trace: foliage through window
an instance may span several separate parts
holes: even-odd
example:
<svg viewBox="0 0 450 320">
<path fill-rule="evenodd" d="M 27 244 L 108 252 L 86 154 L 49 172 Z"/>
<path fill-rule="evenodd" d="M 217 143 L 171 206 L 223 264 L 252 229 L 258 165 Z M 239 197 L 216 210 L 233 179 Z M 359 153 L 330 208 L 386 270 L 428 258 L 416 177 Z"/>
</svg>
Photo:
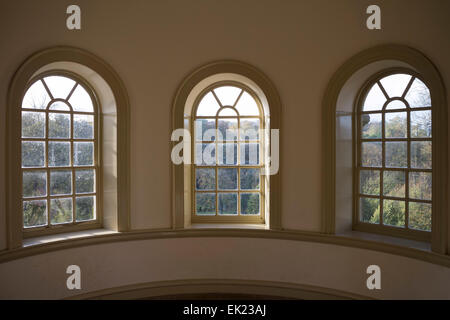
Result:
<svg viewBox="0 0 450 320">
<path fill-rule="evenodd" d="M 432 123 L 431 98 L 429 89 L 419 78 L 413 75 L 402 73 L 394 73 L 378 79 L 367 90 L 358 113 L 358 160 L 357 175 L 358 187 L 357 210 L 359 223 L 375 225 L 379 228 L 391 230 L 400 229 L 406 232 L 430 232 L 432 223 Z"/>
<path fill-rule="evenodd" d="M 193 166 L 193 221 L 263 221 L 264 211 L 263 198 L 264 186 L 262 173 L 263 163 L 263 148 L 261 132 L 263 125 L 262 108 L 257 98 L 251 90 L 233 83 L 231 84 L 220 84 L 207 90 L 200 96 L 193 121 L 195 142 L 193 146 L 195 162 Z"/>
<path fill-rule="evenodd" d="M 21 139 L 22 157 L 22 199 L 23 227 L 28 230 L 51 228 L 60 225 L 69 225 L 97 222 L 97 176 L 98 172 L 97 139 L 97 108 L 91 91 L 77 78 L 64 74 L 50 74 L 39 77 L 32 82 L 25 94 L 22 103 Z"/>
</svg>

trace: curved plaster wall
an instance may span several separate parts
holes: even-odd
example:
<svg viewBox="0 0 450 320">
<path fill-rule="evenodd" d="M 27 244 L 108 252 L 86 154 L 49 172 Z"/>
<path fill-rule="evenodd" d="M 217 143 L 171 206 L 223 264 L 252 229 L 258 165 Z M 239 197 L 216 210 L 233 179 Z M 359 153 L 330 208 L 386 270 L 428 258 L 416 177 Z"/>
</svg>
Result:
<svg viewBox="0 0 450 320">
<path fill-rule="evenodd" d="M 0 299 L 51 299 L 66 298 L 112 288 L 152 282 L 198 279 L 225 280 L 252 280 L 318 287 L 318 291 L 342 291 L 342 296 L 393 299 L 450 299 L 450 268 L 418 260 L 375 251 L 328 244 L 299 241 L 254 238 L 216 237 L 206 238 L 193 237 L 188 238 L 124 241 L 55 251 L 10 261 L 0 264 Z M 69 291 L 66 287 L 66 267 L 73 264 L 81 266 L 81 290 Z M 374 263 L 381 267 L 381 290 L 368 290 L 366 286 L 367 275 L 366 268 Z"/>
</svg>

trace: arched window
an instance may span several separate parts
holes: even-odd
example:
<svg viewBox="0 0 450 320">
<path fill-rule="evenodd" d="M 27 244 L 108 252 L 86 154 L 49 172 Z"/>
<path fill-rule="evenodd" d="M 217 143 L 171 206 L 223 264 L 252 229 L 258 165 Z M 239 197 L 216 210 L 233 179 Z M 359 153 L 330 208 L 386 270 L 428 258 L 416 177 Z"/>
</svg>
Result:
<svg viewBox="0 0 450 320">
<path fill-rule="evenodd" d="M 391 71 L 381 73 L 371 80 L 363 90 L 359 104 L 357 127 L 358 137 L 357 160 L 357 185 L 358 195 L 356 201 L 357 219 L 356 224 L 365 224 L 374 230 L 402 230 L 405 234 L 416 235 L 422 234 L 424 238 L 431 237 L 423 233 L 430 233 L 432 228 L 432 111 L 430 91 L 418 75 L 405 71 Z"/>
<path fill-rule="evenodd" d="M 32 79 L 22 101 L 21 153 L 22 173 L 22 206 L 24 231 L 54 228 L 79 224 L 98 223 L 101 212 L 97 196 L 100 186 L 98 177 L 100 165 L 98 139 L 99 132 L 97 100 L 93 91 L 84 80 L 73 74 L 66 72 L 52 72 L 42 74 Z"/>
<path fill-rule="evenodd" d="M 263 175 L 264 159 L 263 154 L 264 146 L 261 131 L 264 127 L 264 120 L 263 109 L 257 95 L 249 88 L 240 83 L 233 82 L 229 83 L 217 83 L 202 92 L 195 107 L 193 120 L 195 141 L 193 145 L 194 163 L 192 167 L 193 193 L 192 222 L 213 221 L 264 221 L 264 190 Z"/>
<path fill-rule="evenodd" d="M 183 81 L 176 94 L 173 105 L 173 113 L 172 156 L 178 156 L 181 145 L 184 161 L 173 161 L 173 185 L 172 220 L 174 228 L 206 227 L 219 227 L 223 224 L 231 223 L 238 228 L 258 228 L 281 229 L 281 188 L 279 166 L 279 132 L 281 121 L 281 102 L 276 88 L 261 71 L 248 64 L 237 61 L 217 61 L 200 67 Z"/>
<path fill-rule="evenodd" d="M 352 57 L 338 69 L 329 82 L 323 101 L 324 126 L 323 143 L 328 156 L 324 158 L 322 228 L 324 233 L 333 233 L 422 248 L 441 253 L 447 253 L 448 243 L 448 120 L 446 90 L 438 69 L 424 54 L 408 46 L 390 44 L 377 46 L 363 51 Z"/>
<path fill-rule="evenodd" d="M 75 231 L 79 237 L 90 237 L 111 232 L 129 230 L 130 220 L 129 213 L 130 173 L 129 158 L 130 154 L 129 131 L 130 110 L 125 86 L 112 68 L 100 58 L 80 49 L 63 46 L 44 50 L 30 56 L 16 72 L 9 85 L 7 117 L 8 146 L 7 159 L 7 242 L 10 249 L 33 245 L 39 243 L 72 238 Z"/>
</svg>

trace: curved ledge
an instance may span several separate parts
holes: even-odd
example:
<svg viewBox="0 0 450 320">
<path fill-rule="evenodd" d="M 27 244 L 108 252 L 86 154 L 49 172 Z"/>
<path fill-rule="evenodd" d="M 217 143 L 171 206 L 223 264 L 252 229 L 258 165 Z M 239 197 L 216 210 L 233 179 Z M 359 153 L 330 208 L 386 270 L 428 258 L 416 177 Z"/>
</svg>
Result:
<svg viewBox="0 0 450 320">
<path fill-rule="evenodd" d="M 138 231 L 88 237 L 79 239 L 63 240 L 27 247 L 9 250 L 0 254 L 0 263 L 4 263 L 10 261 L 44 253 L 72 248 L 115 242 L 155 239 L 166 239 L 207 237 L 212 238 L 224 237 L 247 238 L 257 238 L 279 240 L 285 240 L 320 243 L 377 251 L 424 261 L 433 264 L 444 266 L 450 268 L 450 256 L 435 253 L 421 250 L 367 240 L 357 239 L 341 236 L 308 232 L 292 231 L 261 230 L 211 229 L 169 230 L 145 231 Z"/>
<path fill-rule="evenodd" d="M 227 294 L 239 294 L 259 296 L 268 296 L 278 299 L 357 299 L 372 299 L 372 298 L 332 289 L 308 285 L 303 285 L 279 282 L 247 280 L 213 279 L 190 279 L 188 280 L 166 281 L 136 284 L 106 289 L 82 294 L 68 298 L 68 300 L 93 299 L 144 299 L 151 298 L 156 299 L 171 296 L 183 298 L 183 295 L 216 293 Z"/>
</svg>

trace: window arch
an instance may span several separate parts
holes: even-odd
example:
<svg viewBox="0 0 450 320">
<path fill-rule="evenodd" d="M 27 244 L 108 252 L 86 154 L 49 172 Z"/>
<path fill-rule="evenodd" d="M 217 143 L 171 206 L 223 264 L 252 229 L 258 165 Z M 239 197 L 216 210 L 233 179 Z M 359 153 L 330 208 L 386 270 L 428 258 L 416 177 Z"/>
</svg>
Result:
<svg viewBox="0 0 450 320">
<path fill-rule="evenodd" d="M 267 77 L 259 70 L 247 64 L 237 61 L 217 61 L 201 67 L 187 77 L 179 87 L 174 100 L 172 117 L 173 121 L 173 133 L 178 129 L 183 129 L 184 148 L 183 155 L 187 159 L 194 155 L 193 160 L 183 164 L 173 164 L 173 187 L 172 218 L 174 228 L 186 228 L 197 222 L 214 223 L 228 223 L 257 224 L 266 228 L 281 229 L 281 192 L 280 173 L 278 169 L 279 157 L 279 133 L 281 118 L 281 102 L 276 89 Z M 209 182 L 208 190 L 196 190 L 195 168 L 204 169 L 195 162 L 196 129 L 195 124 L 208 118 L 214 120 L 213 135 L 216 123 L 219 132 L 215 131 L 216 136 L 223 141 L 209 136 L 206 142 L 212 145 L 220 145 L 219 151 L 213 157 L 223 156 L 223 148 L 230 150 L 230 164 L 213 163 L 209 171 L 202 172 L 208 179 L 201 180 Z M 258 140 L 248 136 L 241 141 L 239 134 L 239 122 L 243 123 L 249 119 L 258 120 L 260 129 L 265 128 L 265 134 L 259 133 Z M 209 194 L 211 205 L 205 209 L 210 214 L 196 215 L 195 198 L 197 194 Z M 240 148 L 250 153 L 251 142 L 257 156 L 240 159 Z M 222 204 L 232 204 L 232 211 L 220 206 L 219 197 L 230 198 L 231 201 Z M 221 98 L 217 91 L 220 87 L 231 88 L 229 97 Z M 255 111 L 248 114 L 242 112 L 240 103 L 251 105 Z M 224 182 L 230 185 L 222 188 L 218 173 L 233 178 Z M 231 130 L 233 138 L 220 137 L 218 133 L 226 132 L 225 123 Z M 175 150 L 180 141 L 173 135 L 173 150 Z M 247 178 L 239 180 L 242 173 L 252 176 L 256 181 Z M 207 108 L 208 102 L 212 102 L 213 108 Z M 212 111 L 201 116 L 205 110 Z M 256 175 L 256 169 L 260 169 L 260 174 Z M 245 161 L 250 163 L 241 165 Z M 259 176 L 259 188 L 257 179 Z M 225 212 L 229 214 L 219 214 Z"/>
<path fill-rule="evenodd" d="M 40 74 L 31 81 L 22 101 L 21 123 L 22 167 L 22 207 L 24 232 L 34 232 L 43 229 L 87 223 L 100 225 L 101 213 L 97 192 L 100 188 L 99 173 L 100 165 L 98 135 L 100 128 L 98 118 L 99 105 L 93 91 L 82 78 L 66 71 L 53 71 Z"/>
<path fill-rule="evenodd" d="M 354 223 L 357 227 L 363 223 L 368 230 L 379 231 L 393 231 L 421 239 L 429 239 L 432 226 L 432 108 L 430 91 L 418 74 L 406 69 L 386 70 L 377 75 L 366 84 L 358 101 L 357 124 L 357 150 L 356 185 L 357 195 L 355 199 L 356 219 Z"/>
<path fill-rule="evenodd" d="M 194 194 L 193 198 L 192 222 L 210 221 L 264 222 L 264 199 L 265 195 L 264 170 L 264 141 L 262 134 L 264 127 L 264 115 L 262 106 L 256 94 L 249 88 L 238 82 L 218 82 L 209 87 L 200 94 L 194 109 L 193 126 L 192 131 L 196 140 L 193 145 L 194 163 L 192 167 L 193 188 Z"/>
</svg>

